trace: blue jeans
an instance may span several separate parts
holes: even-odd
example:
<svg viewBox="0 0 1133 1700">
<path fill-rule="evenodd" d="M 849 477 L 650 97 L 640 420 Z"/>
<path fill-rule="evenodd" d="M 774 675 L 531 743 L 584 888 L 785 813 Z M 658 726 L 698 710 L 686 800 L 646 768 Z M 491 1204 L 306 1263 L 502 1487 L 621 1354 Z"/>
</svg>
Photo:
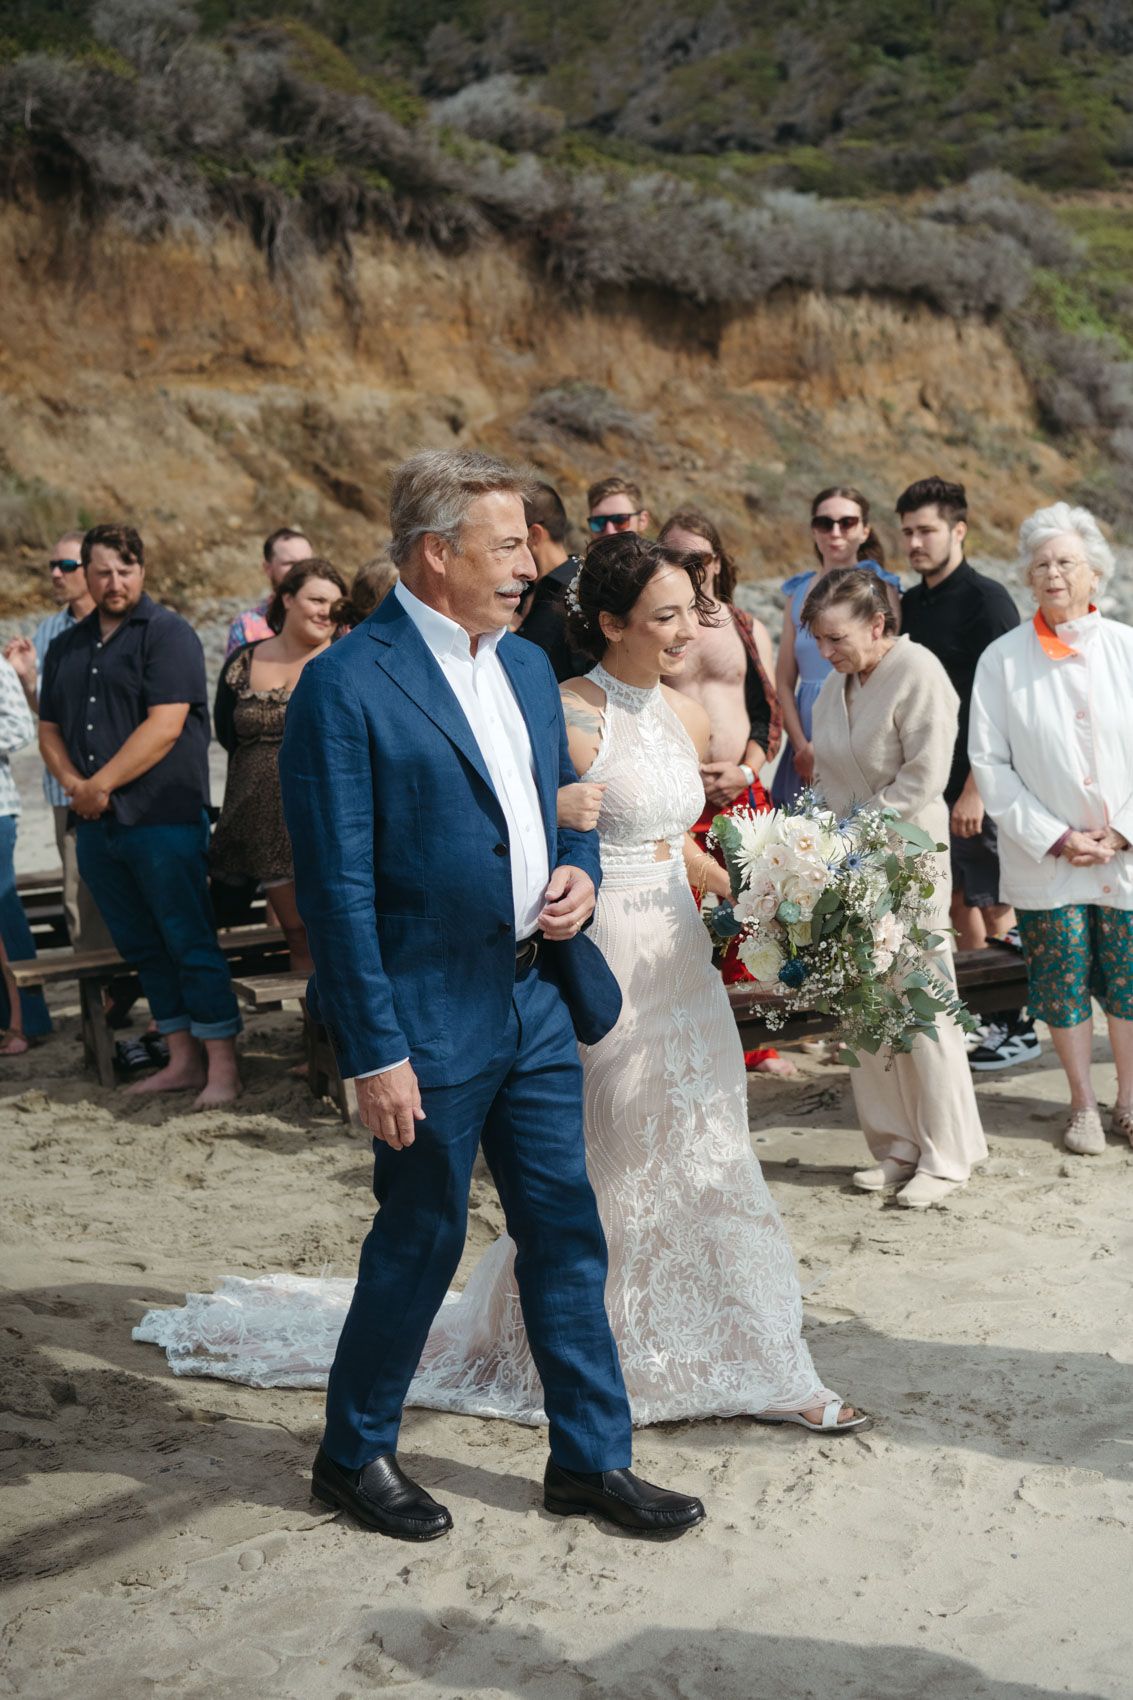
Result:
<svg viewBox="0 0 1133 1700">
<path fill-rule="evenodd" d="M 0 932 L 8 958 L 14 962 L 36 958 L 35 943 L 15 884 L 14 853 L 19 817 L 4 814 L 0 819 Z M 42 1037 L 52 1031 L 52 1021 L 42 990 L 21 990 L 20 998 L 23 1032 L 28 1039 Z M 11 1018 L 10 1003 L 6 987 L 0 980 L 0 1029 L 7 1028 Z"/>
<path fill-rule="evenodd" d="M 78 867 L 122 957 L 138 974 L 159 1032 L 167 1034 L 188 1029 L 198 1040 L 229 1038 L 239 1032 L 242 1024 L 228 969 L 217 941 L 207 886 L 208 821 L 203 812 L 199 824 L 122 826 L 110 817 L 77 823 Z"/>
</svg>

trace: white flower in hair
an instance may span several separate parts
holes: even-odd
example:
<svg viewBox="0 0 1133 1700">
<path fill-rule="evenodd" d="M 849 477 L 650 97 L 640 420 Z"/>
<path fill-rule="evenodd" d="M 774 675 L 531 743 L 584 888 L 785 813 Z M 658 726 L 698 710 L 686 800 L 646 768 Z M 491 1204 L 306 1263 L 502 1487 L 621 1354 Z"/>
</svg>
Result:
<svg viewBox="0 0 1133 1700">
<path fill-rule="evenodd" d="M 571 613 L 577 615 L 581 614 L 581 606 L 579 596 L 579 591 L 582 569 L 581 564 L 566 589 L 565 596 L 566 606 Z"/>
</svg>

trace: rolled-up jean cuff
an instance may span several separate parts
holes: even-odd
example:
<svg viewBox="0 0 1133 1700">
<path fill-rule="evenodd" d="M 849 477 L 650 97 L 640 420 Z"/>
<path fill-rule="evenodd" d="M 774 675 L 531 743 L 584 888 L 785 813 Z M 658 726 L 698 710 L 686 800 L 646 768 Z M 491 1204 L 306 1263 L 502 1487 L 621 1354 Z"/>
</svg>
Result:
<svg viewBox="0 0 1133 1700">
<path fill-rule="evenodd" d="M 169 1018 L 155 1018 L 155 1026 L 158 1032 L 164 1035 L 189 1030 L 191 1025 L 189 1015 L 183 1015 Z"/>
<path fill-rule="evenodd" d="M 233 1038 L 242 1030 L 242 1019 L 238 1016 L 227 1020 L 207 1023 L 194 1020 L 188 1023 L 193 1037 L 203 1041 Z"/>
</svg>

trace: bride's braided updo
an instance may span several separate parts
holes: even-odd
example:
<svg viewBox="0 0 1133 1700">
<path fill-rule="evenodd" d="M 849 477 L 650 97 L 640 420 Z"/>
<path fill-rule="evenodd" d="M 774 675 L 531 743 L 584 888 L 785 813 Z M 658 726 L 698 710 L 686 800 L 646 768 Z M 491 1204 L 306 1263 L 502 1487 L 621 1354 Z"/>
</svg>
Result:
<svg viewBox="0 0 1133 1700">
<path fill-rule="evenodd" d="M 570 638 L 581 650 L 599 660 L 609 646 L 598 616 L 604 612 L 624 623 L 649 581 L 664 567 L 679 567 L 687 573 L 693 588 L 697 616 L 701 624 L 711 624 L 717 605 L 703 593 L 704 559 L 700 554 L 675 550 L 630 531 L 601 537 L 592 544 L 566 595 Z"/>
</svg>

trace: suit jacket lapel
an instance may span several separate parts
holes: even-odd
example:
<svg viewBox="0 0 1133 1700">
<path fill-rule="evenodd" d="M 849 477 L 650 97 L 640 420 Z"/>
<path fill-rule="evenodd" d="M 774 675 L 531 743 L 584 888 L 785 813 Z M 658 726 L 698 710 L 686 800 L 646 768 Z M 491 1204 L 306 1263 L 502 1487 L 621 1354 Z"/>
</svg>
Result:
<svg viewBox="0 0 1133 1700">
<path fill-rule="evenodd" d="M 547 839 L 550 868 L 555 867 L 557 836 L 558 745 L 548 737 L 549 708 L 553 714 L 553 707 L 540 683 L 541 666 L 537 671 L 531 664 L 537 659 L 534 649 L 530 657 L 524 652 L 530 647 L 525 640 L 514 638 L 509 634 L 502 639 L 497 653 L 523 714 L 531 744 L 536 782 Z"/>
<path fill-rule="evenodd" d="M 398 687 L 412 700 L 456 747 L 495 795 L 494 788 L 472 729 L 442 671 L 413 622 L 394 596 L 390 593 L 366 623 L 369 634 L 375 641 L 377 662 Z"/>
</svg>

